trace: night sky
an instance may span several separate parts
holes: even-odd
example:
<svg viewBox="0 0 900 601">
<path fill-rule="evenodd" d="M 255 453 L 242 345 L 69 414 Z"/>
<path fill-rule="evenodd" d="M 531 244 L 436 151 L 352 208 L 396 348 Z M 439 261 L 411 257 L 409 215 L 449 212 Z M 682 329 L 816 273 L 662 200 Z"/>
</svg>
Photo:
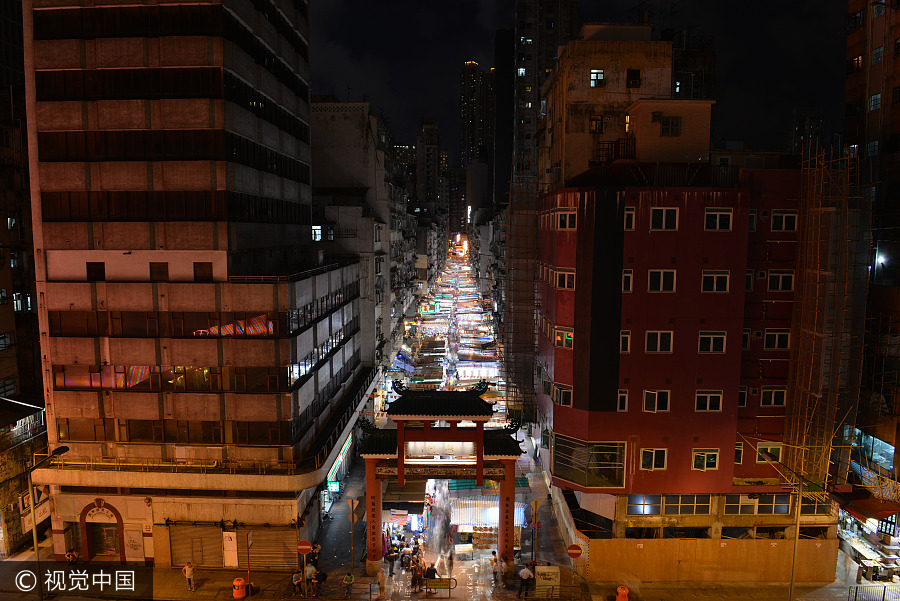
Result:
<svg viewBox="0 0 900 601">
<path fill-rule="evenodd" d="M 344 101 L 368 99 L 386 117 L 398 143 L 414 144 L 421 117 L 430 114 L 441 128 L 443 145 L 456 157 L 458 130 L 458 71 L 464 60 L 474 60 L 484 67 L 493 66 L 494 30 L 514 27 L 514 0 L 393 0 L 384 3 L 367 0 L 322 0 L 311 3 L 311 55 L 313 94 L 334 94 Z M 846 3 L 815 0 L 756 0 L 747 3 L 728 0 L 647 0 L 643 5 L 653 11 L 653 22 L 715 37 L 717 64 L 713 141 L 740 140 L 758 149 L 783 149 L 788 145 L 791 110 L 799 105 L 825 109 L 828 132 L 839 132 L 842 119 Z M 637 3 L 632 0 L 584 0 L 579 5 L 580 21 L 627 21 Z M 673 3 L 679 6 L 673 14 L 666 15 Z"/>
</svg>

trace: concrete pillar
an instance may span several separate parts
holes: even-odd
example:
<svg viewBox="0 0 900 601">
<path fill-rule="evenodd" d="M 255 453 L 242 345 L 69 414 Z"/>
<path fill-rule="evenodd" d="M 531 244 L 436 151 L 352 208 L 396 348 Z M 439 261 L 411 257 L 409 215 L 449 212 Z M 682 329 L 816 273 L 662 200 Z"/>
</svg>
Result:
<svg viewBox="0 0 900 601">
<path fill-rule="evenodd" d="M 382 505 L 382 488 L 381 481 L 376 478 L 376 465 L 379 459 L 366 458 L 366 499 L 367 525 L 366 546 L 367 550 L 366 573 L 370 576 L 376 576 L 383 563 Z"/>
<path fill-rule="evenodd" d="M 503 561 L 508 563 L 514 561 L 515 529 L 515 459 L 505 459 L 500 461 L 503 466 L 504 476 L 499 485 L 499 523 L 498 552 Z"/>
</svg>

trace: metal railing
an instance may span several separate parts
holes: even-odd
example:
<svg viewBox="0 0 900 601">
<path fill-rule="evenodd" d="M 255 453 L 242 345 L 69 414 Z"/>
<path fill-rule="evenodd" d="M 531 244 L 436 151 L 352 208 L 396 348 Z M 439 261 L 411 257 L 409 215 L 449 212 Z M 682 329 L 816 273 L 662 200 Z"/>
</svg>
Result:
<svg viewBox="0 0 900 601">
<path fill-rule="evenodd" d="M 900 601 L 900 585 L 864 585 L 860 586 L 849 587 L 847 601 Z"/>
</svg>

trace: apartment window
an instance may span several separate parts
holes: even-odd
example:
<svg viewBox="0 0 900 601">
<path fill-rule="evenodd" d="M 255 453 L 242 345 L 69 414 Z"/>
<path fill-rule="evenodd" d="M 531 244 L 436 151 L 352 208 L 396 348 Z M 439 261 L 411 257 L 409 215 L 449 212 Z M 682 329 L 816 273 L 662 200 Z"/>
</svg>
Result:
<svg viewBox="0 0 900 601">
<path fill-rule="evenodd" d="M 869 106 L 869 110 L 872 111 L 877 110 L 881 108 L 881 94 L 877 93 L 870 96 Z"/>
<path fill-rule="evenodd" d="M 751 330 L 748 328 L 744 328 L 742 332 L 742 350 L 749 350 L 750 346 L 750 338 Z"/>
<path fill-rule="evenodd" d="M 589 133 L 594 134 L 603 134 L 603 115 L 591 115 L 589 119 Z"/>
<path fill-rule="evenodd" d="M 701 471 L 714 470 L 718 469 L 718 459 L 719 449 L 693 449 L 692 456 L 692 469 Z"/>
<path fill-rule="evenodd" d="M 7 350 L 13 346 L 13 333 L 4 333 L 0 335 L 0 351 L 4 351 Z"/>
<path fill-rule="evenodd" d="M 526 69 L 522 67 L 518 68 L 518 76 L 520 77 L 524 77 L 526 74 Z"/>
<path fill-rule="evenodd" d="M 665 495 L 665 500 L 664 507 L 666 515 L 708 515 L 710 512 L 710 503 L 711 495 L 707 494 L 687 494 L 683 495 Z"/>
<path fill-rule="evenodd" d="M 667 449 L 641 449 L 641 470 L 666 470 Z"/>
<path fill-rule="evenodd" d="M 618 390 L 617 407 L 617 412 L 627 412 L 628 408 L 628 391 L 625 389 Z"/>
<path fill-rule="evenodd" d="M 575 272 L 568 272 L 556 271 L 556 288 L 563 289 L 575 289 Z"/>
<path fill-rule="evenodd" d="M 574 483 L 589 487 L 623 487 L 625 478 L 625 442 L 588 442 L 554 433 L 553 440 L 551 473 L 555 476 Z"/>
<path fill-rule="evenodd" d="M 702 292 L 718 293 L 727 293 L 729 290 L 729 271 L 724 271 L 705 270 L 702 272 L 701 289 Z"/>
<path fill-rule="evenodd" d="M 757 209 L 750 209 L 748 213 L 748 231 L 755 232 L 757 228 Z"/>
<path fill-rule="evenodd" d="M 791 270 L 770 270 L 768 276 L 768 291 L 792 291 L 793 289 L 794 272 Z"/>
<path fill-rule="evenodd" d="M 699 353 L 725 353 L 726 332 L 701 331 L 699 335 Z"/>
<path fill-rule="evenodd" d="M 16 377 L 12 377 L 0 381 L 0 396 L 7 397 L 15 395 L 16 391 Z"/>
<path fill-rule="evenodd" d="M 754 270 L 747 270 L 745 273 L 745 292 L 752 292 L 753 290 Z"/>
<path fill-rule="evenodd" d="M 629 231 L 634 230 L 635 226 L 635 207 L 625 207 L 624 212 L 624 230 Z"/>
<path fill-rule="evenodd" d="M 20 261 L 20 257 L 19 252 L 15 251 L 10 251 L 10 269 L 17 269 L 21 267 Z"/>
<path fill-rule="evenodd" d="M 620 333 L 620 353 L 630 353 L 631 332 L 627 330 L 621 330 Z"/>
<path fill-rule="evenodd" d="M 6 288 L 0 288 L 0 305 L 3 305 L 8 304 L 8 293 Z"/>
<path fill-rule="evenodd" d="M 772 231 L 796 231 L 797 227 L 797 211 L 793 210 L 774 210 L 772 213 L 772 222 L 771 227 Z"/>
<path fill-rule="evenodd" d="M 764 346 L 765 350 L 785 350 L 789 349 L 790 339 L 790 329 L 765 329 Z"/>
<path fill-rule="evenodd" d="M 556 404 L 563 406 L 572 407 L 572 388 L 567 386 L 554 385 L 554 395 L 553 399 Z"/>
<path fill-rule="evenodd" d="M 675 292 L 676 270 L 650 270 L 648 273 L 648 292 Z"/>
<path fill-rule="evenodd" d="M 597 87 L 605 87 L 604 69 L 590 69 L 590 87 L 594 88 Z"/>
<path fill-rule="evenodd" d="M 313 225 L 311 228 L 311 241 L 321 241 L 323 237 L 322 232 L 322 226 L 318 225 Z"/>
<path fill-rule="evenodd" d="M 872 63 L 875 64 L 881 63 L 883 59 L 883 46 L 874 49 L 872 55 Z"/>
<path fill-rule="evenodd" d="M 743 451 L 743 442 L 736 442 L 735 445 L 734 464 L 738 465 L 742 463 Z"/>
<path fill-rule="evenodd" d="M 863 59 L 862 55 L 858 55 L 847 60 L 847 72 L 853 72 L 862 70 L 863 66 Z"/>
<path fill-rule="evenodd" d="M 641 73 L 640 69 L 626 69 L 626 88 L 636 88 L 641 87 Z"/>
<path fill-rule="evenodd" d="M 780 461 L 781 457 L 782 443 L 759 443 L 757 446 L 757 454 L 756 463 L 766 463 L 768 462 L 762 453 L 766 453 L 774 457 L 774 461 Z"/>
<path fill-rule="evenodd" d="M 672 347 L 673 331 L 646 331 L 645 342 L 645 353 L 668 353 L 672 352 Z"/>
<path fill-rule="evenodd" d="M 631 132 L 631 130 L 630 115 L 625 114 L 625 132 L 626 134 Z"/>
<path fill-rule="evenodd" d="M 555 341 L 554 343 L 556 347 L 565 348 L 569 349 L 573 348 L 573 331 L 567 330 L 557 329 L 555 333 Z"/>
<path fill-rule="evenodd" d="M 879 140 L 874 140 L 867 143 L 867 156 L 872 157 L 877 156 L 879 151 Z"/>
<path fill-rule="evenodd" d="M 646 412 L 669 412 L 669 406 L 670 390 L 644 390 L 643 409 Z"/>
<path fill-rule="evenodd" d="M 86 277 L 87 281 L 105 281 L 105 262 L 86 262 Z"/>
<path fill-rule="evenodd" d="M 565 212 L 563 213 L 558 213 L 557 216 L 558 229 L 563 230 L 572 230 L 576 229 L 576 212 Z"/>
<path fill-rule="evenodd" d="M 747 395 L 748 391 L 746 385 L 739 386 L 738 401 L 738 407 L 746 407 L 747 403 Z"/>
<path fill-rule="evenodd" d="M 651 230 L 677 230 L 678 224 L 678 208 L 651 208 Z"/>
<path fill-rule="evenodd" d="M 707 208 L 705 211 L 705 225 L 704 229 L 707 231 L 730 231 L 731 227 L 732 209 L 728 208 Z"/>
<path fill-rule="evenodd" d="M 877 2 L 872 6 L 873 12 L 873 17 L 877 18 L 885 14 L 885 4 L 882 2 Z"/>
<path fill-rule="evenodd" d="M 629 269 L 624 269 L 622 277 L 622 292 L 628 293 L 632 292 L 633 276 L 633 270 Z"/>
<path fill-rule="evenodd" d="M 168 262 L 150 262 L 149 264 L 150 282 L 161 282 L 168 281 L 169 277 L 168 266 Z"/>
<path fill-rule="evenodd" d="M 717 412 L 722 410 L 722 390 L 697 390 L 695 397 L 695 411 L 702 412 Z"/>
<path fill-rule="evenodd" d="M 681 135 L 682 125 L 682 118 L 679 116 L 663 116 L 661 119 L 661 126 L 660 135 L 666 137 L 677 137 Z"/>
<path fill-rule="evenodd" d="M 780 406 L 785 406 L 786 402 L 786 387 L 781 387 L 763 386 L 761 392 L 761 406 L 767 407 Z"/>
<path fill-rule="evenodd" d="M 213 266 L 211 262 L 193 262 L 194 282 L 213 282 Z"/>
<path fill-rule="evenodd" d="M 626 515 L 660 515 L 662 497 L 659 495 L 628 495 Z"/>
</svg>

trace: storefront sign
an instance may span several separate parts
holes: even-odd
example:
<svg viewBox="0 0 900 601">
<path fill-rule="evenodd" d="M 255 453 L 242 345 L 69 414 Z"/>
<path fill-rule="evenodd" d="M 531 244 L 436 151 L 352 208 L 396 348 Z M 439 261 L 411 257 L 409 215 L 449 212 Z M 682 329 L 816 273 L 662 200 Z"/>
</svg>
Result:
<svg viewBox="0 0 900 601">
<path fill-rule="evenodd" d="M 340 482 L 336 481 L 328 481 L 328 491 L 334 493 L 339 492 L 340 490 Z"/>
<path fill-rule="evenodd" d="M 108 523 L 117 521 L 115 515 L 109 509 L 102 507 L 94 507 L 88 511 L 85 517 L 85 522 L 91 522 Z"/>
<path fill-rule="evenodd" d="M 474 457 L 475 453 L 475 447 L 474 443 L 470 442 L 447 441 L 443 442 L 426 442 L 416 441 L 416 442 L 406 442 L 406 458 L 442 456 L 449 456 L 461 459 L 470 459 Z"/>
<path fill-rule="evenodd" d="M 327 474 L 327 481 L 330 482 L 336 480 L 336 475 L 342 464 L 342 463 L 348 452 L 352 441 L 352 434 L 350 434 L 338 455 L 332 467 Z"/>
<path fill-rule="evenodd" d="M 39 524 L 50 516 L 51 512 L 50 503 L 49 499 L 41 503 L 38 503 L 36 512 L 37 516 L 37 523 Z M 22 517 L 22 528 L 23 532 L 29 532 L 32 528 L 32 513 L 28 513 Z"/>
</svg>

